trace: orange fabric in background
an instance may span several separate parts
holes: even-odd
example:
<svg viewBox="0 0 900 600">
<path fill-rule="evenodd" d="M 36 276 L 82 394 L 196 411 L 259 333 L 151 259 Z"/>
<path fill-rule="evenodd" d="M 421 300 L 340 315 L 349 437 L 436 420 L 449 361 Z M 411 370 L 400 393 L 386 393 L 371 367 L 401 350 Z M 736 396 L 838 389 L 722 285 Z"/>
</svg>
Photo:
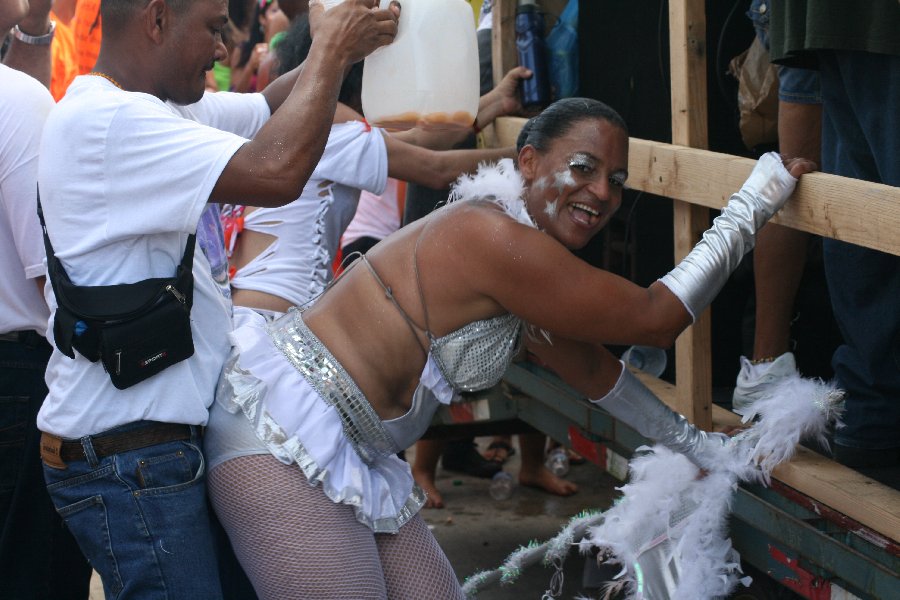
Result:
<svg viewBox="0 0 900 600">
<path fill-rule="evenodd" d="M 100 12 L 100 6 L 101 0 L 78 0 L 73 21 L 75 46 L 77 53 L 78 74 L 85 74 L 92 70 L 99 54 L 102 32 Z"/>
<path fill-rule="evenodd" d="M 51 47 L 51 73 L 50 90 L 52 97 L 58 102 L 63 96 L 72 80 L 79 74 L 78 69 L 74 35 L 71 24 L 65 24 L 51 12 L 51 18 L 57 23 Z"/>
<path fill-rule="evenodd" d="M 407 182 L 402 180 L 398 180 L 397 191 L 397 206 L 401 224 L 402 224 L 405 210 L 406 190 L 407 186 Z"/>
</svg>

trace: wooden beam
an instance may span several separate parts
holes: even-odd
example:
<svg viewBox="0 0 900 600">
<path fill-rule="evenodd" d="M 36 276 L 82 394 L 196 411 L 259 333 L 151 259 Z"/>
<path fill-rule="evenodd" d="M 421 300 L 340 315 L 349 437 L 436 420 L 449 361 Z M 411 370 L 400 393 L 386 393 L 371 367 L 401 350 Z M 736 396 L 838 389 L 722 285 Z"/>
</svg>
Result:
<svg viewBox="0 0 900 600">
<path fill-rule="evenodd" d="M 800 446 L 794 459 L 777 467 L 773 473 L 773 478 L 840 513 L 847 516 L 874 531 L 896 542 L 900 540 L 900 492 L 881 484 L 806 448 Z M 651 376 L 635 371 L 635 375 L 669 406 L 674 408 L 676 395 L 675 386 Z M 714 404 L 712 408 L 713 430 L 722 430 L 740 425 L 740 418 L 735 414 Z"/>
<path fill-rule="evenodd" d="M 776 215 L 773 221 L 786 226 L 893 254 L 900 254 L 900 188 L 892 186 L 821 173 L 811 173 L 802 177 L 794 194 L 783 210 Z M 628 186 L 633 189 L 714 209 L 723 208 L 732 193 L 738 190 L 750 173 L 756 161 L 737 156 L 635 138 L 631 138 L 629 145 L 629 171 Z M 525 118 L 499 118 L 494 123 L 496 145 L 501 146 L 514 144 Z"/>
<path fill-rule="evenodd" d="M 498 147 L 514 145 L 519 134 L 527 119 L 520 117 L 500 117 L 495 120 L 493 124 L 495 131 L 495 137 L 497 141 Z"/>
<path fill-rule="evenodd" d="M 706 44 L 705 0 L 670 0 L 669 5 L 669 32 L 671 87 L 672 131 L 672 141 L 676 144 L 698 148 L 706 148 L 708 143 L 707 121 Z"/>
<path fill-rule="evenodd" d="M 495 87 L 507 72 L 518 64 L 517 53 L 515 43 L 515 0 L 495 0 L 492 7 L 492 74 Z"/>
<path fill-rule="evenodd" d="M 672 140 L 676 144 L 699 148 L 707 148 L 706 45 L 705 0 L 671 0 L 669 4 Z M 677 387 L 676 409 L 700 427 L 708 430 L 712 425 L 711 410 L 712 402 L 711 379 L 711 321 L 708 310 L 697 316 L 695 323 L 677 338 L 675 351 Z M 679 262 L 696 244 L 709 222 L 709 210 L 677 200 L 673 205 L 675 263 Z"/>
<path fill-rule="evenodd" d="M 791 199 L 772 221 L 794 228 L 893 254 L 900 255 L 900 189 L 892 186 L 821 173 L 811 173 L 802 177 Z M 722 208 L 748 177 L 756 161 L 732 155 L 631 138 L 629 152 L 629 186 L 642 191 L 716 209 Z M 509 136 L 505 125 L 497 129 Z"/>
</svg>

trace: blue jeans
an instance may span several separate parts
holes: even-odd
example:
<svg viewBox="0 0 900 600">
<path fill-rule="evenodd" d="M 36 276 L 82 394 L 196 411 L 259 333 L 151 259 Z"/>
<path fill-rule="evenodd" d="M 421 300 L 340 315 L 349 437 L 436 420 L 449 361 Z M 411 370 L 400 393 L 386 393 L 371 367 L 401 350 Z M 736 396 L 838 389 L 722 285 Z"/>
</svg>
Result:
<svg viewBox="0 0 900 600">
<path fill-rule="evenodd" d="M 779 101 L 797 104 L 821 104 L 822 100 L 818 71 L 810 69 L 777 65 L 779 84 Z M 747 14 L 753 24 L 757 36 L 765 48 L 769 49 L 768 31 L 769 27 L 769 4 L 771 0 L 753 0 Z"/>
<path fill-rule="evenodd" d="M 97 459 L 89 436 L 82 439 L 86 460 L 69 462 L 65 470 L 44 465 L 44 473 L 51 499 L 93 566 L 102 577 L 106 599 L 220 600 L 222 596 L 207 502 L 204 459 L 200 449 L 199 428 L 193 428 L 192 440 L 166 442 Z M 103 433 L 129 431 L 147 425 L 138 421 Z"/>
<path fill-rule="evenodd" d="M 35 339 L 27 342 L 0 341 L 0 598 L 7 600 L 84 600 L 88 597 L 91 569 L 79 550 L 77 544 L 56 513 L 45 488 L 39 453 L 39 432 L 36 426 L 36 415 L 47 393 L 44 375 L 51 348 L 44 339 L 35 335 Z"/>
<path fill-rule="evenodd" d="M 845 341 L 834 354 L 832 361 L 838 385 L 847 391 L 844 421 L 847 426 L 835 432 L 835 442 L 842 446 L 878 450 L 900 448 L 900 257 L 825 238 L 823 246 L 827 281 L 835 316 Z M 849 51 L 819 51 L 823 99 L 822 159 L 824 172 L 900 187 L 900 114 L 896 109 L 900 104 L 900 57 Z"/>
</svg>

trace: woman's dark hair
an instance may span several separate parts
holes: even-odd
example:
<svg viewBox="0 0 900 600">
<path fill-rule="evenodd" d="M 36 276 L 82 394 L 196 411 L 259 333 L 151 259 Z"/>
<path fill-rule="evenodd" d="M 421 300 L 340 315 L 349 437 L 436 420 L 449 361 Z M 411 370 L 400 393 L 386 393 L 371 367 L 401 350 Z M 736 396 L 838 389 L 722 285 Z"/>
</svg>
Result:
<svg viewBox="0 0 900 600">
<path fill-rule="evenodd" d="M 275 50 L 277 57 L 277 70 L 278 74 L 286 73 L 301 64 L 306 58 L 310 50 L 312 42 L 308 20 L 308 16 L 304 14 L 296 17 Z M 361 112 L 360 97 L 362 85 L 362 75 L 363 61 L 355 63 L 343 81 L 338 100 L 356 110 Z"/>
<path fill-rule="evenodd" d="M 246 0 L 228 0 L 229 20 L 239 29 L 243 29 L 247 26 L 250 16 L 250 3 Z"/>
<path fill-rule="evenodd" d="M 552 141 L 564 135 L 578 122 L 588 119 L 603 119 L 622 129 L 627 135 L 628 131 L 626 123 L 616 111 L 601 101 L 587 98 L 564 98 L 553 103 L 536 116 L 528 120 L 521 130 L 516 143 L 518 153 L 526 145 L 530 145 L 542 152 L 548 148 Z"/>
<path fill-rule="evenodd" d="M 265 34 L 259 22 L 261 13 L 266 10 L 268 6 L 261 8 L 259 2 L 255 2 L 252 20 L 249 24 L 249 38 L 240 45 L 240 57 L 238 65 L 240 67 L 245 66 L 249 60 L 252 53 L 257 44 L 264 42 Z"/>
</svg>

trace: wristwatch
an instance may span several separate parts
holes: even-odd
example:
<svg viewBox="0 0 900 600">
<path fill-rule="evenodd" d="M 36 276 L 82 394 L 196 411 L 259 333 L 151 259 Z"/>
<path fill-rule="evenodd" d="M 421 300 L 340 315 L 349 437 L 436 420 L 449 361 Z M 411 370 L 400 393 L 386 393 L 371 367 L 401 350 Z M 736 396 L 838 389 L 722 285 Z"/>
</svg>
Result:
<svg viewBox="0 0 900 600">
<path fill-rule="evenodd" d="M 49 31 L 45 34 L 37 36 L 33 36 L 25 33 L 16 25 L 12 28 L 11 33 L 16 39 L 26 44 L 33 45 L 50 45 L 53 39 L 56 26 L 56 22 L 50 19 L 50 24 Z"/>
</svg>

